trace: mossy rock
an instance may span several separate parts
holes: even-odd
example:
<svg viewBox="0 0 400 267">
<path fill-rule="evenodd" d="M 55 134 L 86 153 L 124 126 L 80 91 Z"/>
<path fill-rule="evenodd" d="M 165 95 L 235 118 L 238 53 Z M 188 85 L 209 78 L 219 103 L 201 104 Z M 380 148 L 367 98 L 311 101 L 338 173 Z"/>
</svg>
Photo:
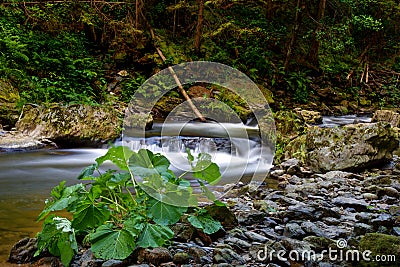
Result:
<svg viewBox="0 0 400 267">
<path fill-rule="evenodd" d="M 4 128 L 9 128 L 13 127 L 18 119 L 19 111 L 17 105 L 20 101 L 20 97 L 18 92 L 9 81 L 0 78 L 0 124 L 6 127 Z"/>
<path fill-rule="evenodd" d="M 56 105 L 45 107 L 40 107 L 24 106 L 21 117 L 16 126 L 18 131 L 31 136 L 39 138 L 46 138 L 54 142 L 59 146 L 63 147 L 86 146 L 99 146 L 109 141 L 113 141 L 120 136 L 122 128 L 122 115 L 120 109 L 110 106 L 98 107 L 94 107 L 86 105 L 80 105 L 62 106 L 55 104 Z"/>
<path fill-rule="evenodd" d="M 372 267 L 379 266 L 398 266 L 398 259 L 400 259 L 400 237 L 393 236 L 379 233 L 368 233 L 361 238 L 359 245 L 359 250 L 363 252 L 367 251 L 371 251 L 369 258 L 374 260 L 377 255 L 383 256 L 382 255 L 388 256 L 386 255 L 394 255 L 396 262 L 391 261 L 381 262 L 361 262 L 361 266 L 368 266 Z"/>
</svg>

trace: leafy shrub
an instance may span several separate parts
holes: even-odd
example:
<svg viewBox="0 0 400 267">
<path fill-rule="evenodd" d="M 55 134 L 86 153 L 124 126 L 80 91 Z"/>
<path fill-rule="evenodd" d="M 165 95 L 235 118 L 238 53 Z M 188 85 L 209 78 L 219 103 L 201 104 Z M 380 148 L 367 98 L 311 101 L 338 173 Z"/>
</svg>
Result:
<svg viewBox="0 0 400 267">
<path fill-rule="evenodd" d="M 82 171 L 77 179 L 90 182 L 81 183 L 66 187 L 63 181 L 51 191 L 51 198 L 46 201 L 46 206 L 39 216 L 39 220 L 44 220 L 42 232 L 38 234 L 38 248 L 36 256 L 46 249 L 55 256 L 60 256 L 64 265 L 68 266 L 77 250 L 77 241 L 81 236 L 89 243 L 95 256 L 106 260 L 111 259 L 125 259 L 138 247 L 146 248 L 164 246 L 173 236 L 173 232 L 168 226 L 174 224 L 180 220 L 183 214 L 188 213 L 191 205 L 188 221 L 195 227 L 208 234 L 216 232 L 223 226 L 212 218 L 205 209 L 198 208 L 196 196 L 192 192 L 190 182 L 181 176 L 177 178 L 169 168 L 170 163 L 166 157 L 144 149 L 134 152 L 125 147 L 112 147 L 104 156 L 97 158 L 95 163 Z M 204 184 L 216 182 L 220 177 L 219 169 L 208 154 L 199 154 L 197 161 L 188 151 L 188 160 L 192 167 L 193 175 L 199 182 L 206 196 L 218 205 L 222 205 L 208 189 Z M 113 170 L 101 171 L 100 167 L 106 161 L 110 161 L 118 167 L 119 171 Z M 72 214 L 72 221 L 50 213 L 64 209 Z M 180 206 L 175 206 L 167 201 L 179 200 Z M 139 178 L 141 182 L 134 179 Z"/>
</svg>

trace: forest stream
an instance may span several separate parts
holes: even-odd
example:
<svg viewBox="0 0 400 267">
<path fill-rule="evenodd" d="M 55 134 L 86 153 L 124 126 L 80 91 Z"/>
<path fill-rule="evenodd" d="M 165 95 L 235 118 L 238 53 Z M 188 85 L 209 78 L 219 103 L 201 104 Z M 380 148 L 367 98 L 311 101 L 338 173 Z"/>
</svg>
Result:
<svg viewBox="0 0 400 267">
<path fill-rule="evenodd" d="M 40 150 L 36 151 L 0 154 L 0 266 L 7 266 L 6 262 L 11 246 L 23 237 L 33 237 L 41 228 L 41 224 L 36 222 L 37 216 L 43 208 L 45 199 L 49 197 L 50 190 L 61 181 L 66 180 L 68 185 L 76 182 L 76 177 L 83 168 L 93 163 L 94 159 L 106 153 L 107 149 L 95 149 L 81 148 L 74 149 Z M 222 174 L 226 171 L 227 183 L 238 176 L 252 175 L 256 172 L 265 173 L 271 166 L 258 167 L 258 159 L 250 156 L 253 154 L 257 154 L 260 148 L 256 138 L 251 138 L 247 140 L 237 140 L 232 142 L 224 138 L 187 137 L 181 138 L 170 137 L 165 139 L 154 136 L 145 139 L 147 141 L 133 140 L 129 142 L 132 149 L 147 148 L 156 152 L 163 152 L 167 147 L 167 154 L 176 151 L 182 151 L 183 146 L 189 146 L 195 153 L 202 150 L 209 153 L 214 151 L 213 160 L 220 166 Z M 356 119 L 365 122 L 370 121 L 368 117 L 344 116 L 340 117 L 324 117 L 324 122 L 321 126 L 329 127 L 351 123 Z M 227 163 L 235 159 L 235 169 L 224 169 Z M 240 160 L 246 154 L 247 160 Z M 174 166 L 175 162 L 173 158 L 170 163 Z M 249 127 L 250 132 L 256 127 Z M 152 129 L 159 127 L 155 125 Z"/>
</svg>

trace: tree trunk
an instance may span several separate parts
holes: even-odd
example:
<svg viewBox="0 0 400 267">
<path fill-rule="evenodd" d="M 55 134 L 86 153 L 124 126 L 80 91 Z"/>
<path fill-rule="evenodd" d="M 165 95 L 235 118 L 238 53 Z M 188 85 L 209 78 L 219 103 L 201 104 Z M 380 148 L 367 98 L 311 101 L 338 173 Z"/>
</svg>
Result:
<svg viewBox="0 0 400 267">
<path fill-rule="evenodd" d="M 319 0 L 319 5 L 317 17 L 317 23 L 318 23 L 314 31 L 311 45 L 310 50 L 308 56 L 309 63 L 314 66 L 315 66 L 316 69 L 319 69 L 319 58 L 318 56 L 319 52 L 320 42 L 317 37 L 317 33 L 322 29 L 321 20 L 324 18 L 326 6 L 326 0 Z"/>
<path fill-rule="evenodd" d="M 198 0 L 199 9 L 198 12 L 198 17 L 196 29 L 195 42 L 195 51 L 196 53 L 200 53 L 201 41 L 202 30 L 203 24 L 203 20 L 204 4 L 204 0 Z"/>
<path fill-rule="evenodd" d="M 289 44 L 287 48 L 286 56 L 284 64 L 284 71 L 287 71 L 291 57 L 292 51 L 293 46 L 295 42 L 300 22 L 300 16 L 299 12 L 300 8 L 300 4 L 301 0 L 297 0 L 295 16 L 294 22 L 294 26 L 293 26 L 290 40 Z"/>
</svg>

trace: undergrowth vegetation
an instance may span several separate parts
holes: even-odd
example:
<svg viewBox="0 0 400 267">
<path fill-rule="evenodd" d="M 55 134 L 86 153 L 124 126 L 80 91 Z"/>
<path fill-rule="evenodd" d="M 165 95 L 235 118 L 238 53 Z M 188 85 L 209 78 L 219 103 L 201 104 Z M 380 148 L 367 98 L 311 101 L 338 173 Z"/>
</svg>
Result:
<svg viewBox="0 0 400 267">
<path fill-rule="evenodd" d="M 398 32 L 397 26 L 400 21 L 400 9 L 395 1 L 372 0 L 368 1 L 345 0 L 341 1 L 251 1 L 137 0 L 130 2 L 99 1 L 95 2 L 27 2 L 10 1 L 0 4 L 0 78 L 11 80 L 20 93 L 24 102 L 45 103 L 54 102 L 98 104 L 116 99 L 127 102 L 143 81 L 168 65 L 197 60 L 204 60 L 224 63 L 239 69 L 259 84 L 283 97 L 300 104 L 315 100 L 317 89 L 340 88 L 344 100 L 352 101 L 354 96 L 345 92 L 350 88 L 356 88 L 361 97 L 367 97 L 383 105 L 397 106 L 399 96 L 397 85 L 399 59 Z M 128 74 L 120 84 L 116 80 L 119 70 L 127 70 Z M 165 63 L 156 52 L 154 43 L 162 50 L 166 58 Z M 156 36 L 151 36 L 148 25 L 153 27 Z M 357 98 L 357 104 L 362 104 Z"/>
<path fill-rule="evenodd" d="M 166 157 L 144 149 L 134 152 L 127 147 L 111 147 L 105 155 L 97 158 L 95 163 L 85 168 L 77 178 L 83 182 L 67 187 L 63 181 L 52 190 L 50 199 L 46 200 L 46 206 L 39 216 L 38 220 L 44 220 L 42 232 L 38 233 L 38 245 L 37 256 L 45 250 L 56 256 L 60 257 L 64 265 L 68 266 L 78 249 L 78 242 L 85 246 L 90 247 L 95 256 L 102 259 L 125 259 L 137 248 L 159 247 L 168 244 L 175 234 L 169 227 L 180 220 L 184 220 L 207 234 L 213 234 L 222 228 L 221 224 L 210 216 L 206 209 L 199 207 L 199 196 L 195 194 L 189 180 L 184 179 L 185 173 L 178 177 L 169 169 L 170 163 Z M 211 162 L 211 156 L 207 154 L 199 154 L 196 160 L 189 150 L 187 158 L 191 168 L 190 172 L 200 185 L 204 196 L 216 205 L 223 205 L 204 184 L 213 184 L 219 180 L 220 174 L 218 166 Z M 118 169 L 103 170 L 105 161 L 111 161 Z M 62 210 L 66 211 L 70 214 L 70 218 L 62 217 L 54 213 Z"/>
</svg>

